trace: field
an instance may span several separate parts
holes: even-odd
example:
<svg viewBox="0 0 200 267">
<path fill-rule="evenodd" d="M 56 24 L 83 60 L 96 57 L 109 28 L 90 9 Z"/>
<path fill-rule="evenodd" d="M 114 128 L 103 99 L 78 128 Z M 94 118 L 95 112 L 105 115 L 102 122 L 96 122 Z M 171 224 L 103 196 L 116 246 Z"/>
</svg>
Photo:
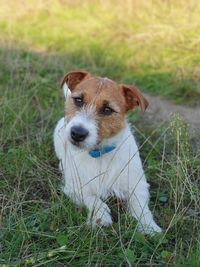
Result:
<svg viewBox="0 0 200 267">
<path fill-rule="evenodd" d="M 59 85 L 64 73 L 76 69 L 86 69 L 92 73 L 109 77 L 119 82 L 135 84 L 147 93 L 159 95 L 181 105 L 200 106 L 200 5 L 198 0 L 152 1 L 117 1 L 112 0 L 104 1 L 54 0 L 44 1 L 0 0 L 0 266 L 81 266 L 198 266 L 200 261 L 200 150 L 197 145 L 199 140 L 198 133 L 193 134 L 192 143 L 186 125 L 175 114 L 169 124 L 162 124 L 155 127 L 150 127 L 140 121 L 141 116 L 137 113 L 129 114 L 128 119 L 132 123 L 140 146 L 141 155 L 150 186 L 151 200 L 150 205 L 157 221 L 164 229 L 163 234 L 154 237 L 144 236 L 136 231 L 136 222 L 124 212 L 118 212 L 119 208 L 114 199 L 108 199 L 115 221 L 112 229 L 99 229 L 93 230 L 85 224 L 87 212 L 84 207 L 77 207 L 60 191 L 62 179 L 57 167 L 58 163 L 53 151 L 52 134 L 56 122 L 63 114 L 63 98 Z"/>
</svg>

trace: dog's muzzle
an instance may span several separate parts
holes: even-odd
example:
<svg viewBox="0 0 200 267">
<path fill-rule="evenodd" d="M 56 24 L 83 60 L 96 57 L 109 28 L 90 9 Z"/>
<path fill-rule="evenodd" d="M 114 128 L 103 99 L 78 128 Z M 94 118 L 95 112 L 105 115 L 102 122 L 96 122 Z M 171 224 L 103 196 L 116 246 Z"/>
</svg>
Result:
<svg viewBox="0 0 200 267">
<path fill-rule="evenodd" d="M 76 144 L 77 143 L 81 142 L 85 140 L 89 133 L 89 131 L 81 126 L 73 126 L 71 129 L 71 136 L 72 142 L 73 140 Z"/>
</svg>

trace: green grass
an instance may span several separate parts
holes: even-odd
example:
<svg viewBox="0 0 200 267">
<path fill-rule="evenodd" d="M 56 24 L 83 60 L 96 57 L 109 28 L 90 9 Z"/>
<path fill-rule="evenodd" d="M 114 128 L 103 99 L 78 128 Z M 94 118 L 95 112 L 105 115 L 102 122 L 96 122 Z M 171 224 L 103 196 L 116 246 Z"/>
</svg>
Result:
<svg viewBox="0 0 200 267">
<path fill-rule="evenodd" d="M 66 64 L 61 71 L 62 75 L 73 68 L 85 68 L 92 72 L 108 76 L 119 81 L 136 84 L 148 92 L 161 95 L 171 99 L 177 103 L 183 103 L 194 106 L 200 104 L 200 72 L 199 68 L 200 60 L 200 48 L 199 44 L 200 28 L 200 4 L 198 0 L 184 1 L 123 1 L 95 1 L 72 1 L 54 1 L 16 1 L 17 3 L 3 1 L 0 13 L 0 33 L 3 45 L 23 48 L 30 51 L 58 55 L 58 53 Z"/>
<path fill-rule="evenodd" d="M 31 1 L 26 3 L 9 1 L 0 8 L 0 33 L 2 37 L 0 55 L 0 205 L 0 266 L 133 266 L 198 266 L 200 251 L 199 206 L 200 170 L 200 150 L 191 148 L 186 127 L 176 116 L 170 124 L 151 129 L 138 122 L 139 118 L 129 116 L 130 120 L 135 122 L 137 138 L 141 146 L 141 154 L 148 180 L 151 185 L 151 207 L 158 223 L 165 229 L 162 235 L 148 238 L 136 232 L 136 222 L 124 212 L 118 213 L 118 207 L 113 199 L 109 201 L 114 219 L 113 229 L 92 230 L 85 224 L 87 213 L 84 207 L 77 207 L 61 192 L 60 188 L 62 179 L 57 167 L 58 163 L 53 151 L 52 132 L 56 122 L 63 115 L 63 101 L 59 83 L 64 73 L 73 69 L 84 68 L 94 73 L 105 75 L 124 82 L 135 82 L 147 91 L 169 97 L 176 101 L 194 105 L 199 103 L 198 49 L 199 19 L 199 8 L 196 1 L 185 2 L 169 1 L 163 4 L 158 0 L 151 7 L 151 12 L 147 12 L 149 3 L 138 1 L 136 9 L 131 11 L 132 5 L 127 1 L 121 9 L 119 2 L 115 5 L 109 1 L 101 5 L 96 1 L 77 5 L 79 1 L 67 2 L 62 6 L 55 1 L 40 5 Z M 9 13 L 13 8 L 18 12 Z"/>
</svg>

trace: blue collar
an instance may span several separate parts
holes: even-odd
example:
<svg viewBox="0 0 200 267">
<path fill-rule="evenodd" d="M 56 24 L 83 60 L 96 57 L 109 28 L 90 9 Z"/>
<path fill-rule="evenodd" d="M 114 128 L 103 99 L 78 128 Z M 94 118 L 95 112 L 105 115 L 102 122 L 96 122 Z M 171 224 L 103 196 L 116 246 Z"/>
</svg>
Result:
<svg viewBox="0 0 200 267">
<path fill-rule="evenodd" d="M 106 146 L 101 149 L 94 149 L 89 151 L 89 155 L 94 158 L 97 158 L 101 156 L 110 152 L 116 148 L 116 146 L 114 145 L 112 146 Z"/>
</svg>

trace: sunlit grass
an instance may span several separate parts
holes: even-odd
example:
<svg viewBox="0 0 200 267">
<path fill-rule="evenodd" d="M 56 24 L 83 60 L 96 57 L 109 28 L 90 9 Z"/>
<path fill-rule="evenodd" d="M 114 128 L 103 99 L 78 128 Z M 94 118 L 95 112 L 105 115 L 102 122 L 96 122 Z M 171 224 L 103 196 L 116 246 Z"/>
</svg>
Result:
<svg viewBox="0 0 200 267">
<path fill-rule="evenodd" d="M 136 83 L 148 92 L 162 95 L 170 98 L 174 101 L 179 103 L 183 102 L 192 105 L 199 104 L 200 95 L 199 78 L 200 48 L 199 44 L 200 28 L 200 6 L 199 1 L 191 1 L 112 1 L 72 1 L 32 1 L 15 3 L 11 1 L 2 4 L 0 26 L 3 43 L 10 43 L 25 49 L 53 54 L 61 53 L 66 61 L 75 62 L 76 67 L 83 68 L 130 83 Z M 66 68 L 63 72 L 70 70 Z"/>
</svg>

